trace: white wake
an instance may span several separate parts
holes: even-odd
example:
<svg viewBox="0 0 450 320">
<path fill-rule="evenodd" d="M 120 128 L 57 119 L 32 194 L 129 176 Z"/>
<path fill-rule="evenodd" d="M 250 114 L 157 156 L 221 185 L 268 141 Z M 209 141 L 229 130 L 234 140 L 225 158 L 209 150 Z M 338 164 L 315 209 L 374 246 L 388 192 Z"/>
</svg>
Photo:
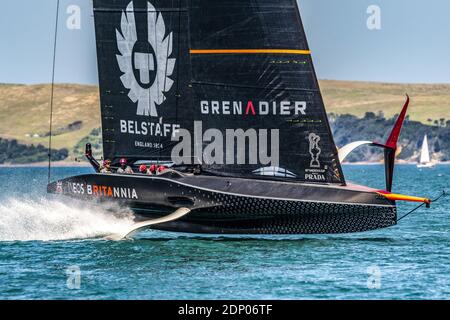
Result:
<svg viewBox="0 0 450 320">
<path fill-rule="evenodd" d="M 44 199 L 34 200 L 27 200 L 12 199 L 0 202 L 0 241 L 32 241 L 37 240 L 42 241 L 84 239 L 97 238 L 113 234 L 119 234 L 127 231 L 134 223 L 132 213 L 124 209 L 111 211 L 107 209 L 91 204 L 76 202 L 72 200 L 60 201 Z"/>
</svg>

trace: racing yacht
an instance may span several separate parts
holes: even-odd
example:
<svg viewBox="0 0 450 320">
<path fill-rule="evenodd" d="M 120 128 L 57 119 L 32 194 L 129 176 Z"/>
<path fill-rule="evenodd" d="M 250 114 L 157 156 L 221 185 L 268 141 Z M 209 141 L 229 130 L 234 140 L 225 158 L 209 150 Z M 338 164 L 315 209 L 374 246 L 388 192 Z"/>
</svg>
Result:
<svg viewBox="0 0 450 320">
<path fill-rule="evenodd" d="M 100 173 L 100 165 L 92 156 L 91 146 L 87 144 L 86 155 L 96 172 L 59 180 L 48 184 L 48 192 L 77 199 L 119 203 L 134 211 L 138 222 L 131 232 L 144 228 L 191 233 L 222 234 L 326 234 L 360 232 L 394 226 L 397 222 L 396 201 L 432 202 L 428 198 L 411 197 L 392 193 L 394 166 L 398 140 L 409 102 L 409 96 L 386 143 L 364 141 L 352 143 L 338 151 L 332 135 L 297 3 L 293 0 L 171 0 L 93 0 L 100 90 L 104 159 L 110 159 L 114 169 L 124 157 L 135 169 L 143 164 L 168 167 L 157 175 Z M 347 183 L 340 164 L 355 148 L 366 144 L 385 149 L 386 189 L 380 190 Z"/>
</svg>

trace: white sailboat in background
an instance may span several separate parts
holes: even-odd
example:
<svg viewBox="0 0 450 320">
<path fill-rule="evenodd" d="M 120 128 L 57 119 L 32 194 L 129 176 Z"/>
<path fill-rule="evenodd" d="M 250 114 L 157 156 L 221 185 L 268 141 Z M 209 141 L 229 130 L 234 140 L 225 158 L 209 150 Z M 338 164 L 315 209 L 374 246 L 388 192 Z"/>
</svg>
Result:
<svg viewBox="0 0 450 320">
<path fill-rule="evenodd" d="M 425 134 L 422 146 L 420 161 L 418 165 L 416 166 L 419 168 L 431 168 L 435 166 L 435 163 L 431 161 L 430 156 L 429 148 L 428 143 L 428 138 Z"/>
</svg>

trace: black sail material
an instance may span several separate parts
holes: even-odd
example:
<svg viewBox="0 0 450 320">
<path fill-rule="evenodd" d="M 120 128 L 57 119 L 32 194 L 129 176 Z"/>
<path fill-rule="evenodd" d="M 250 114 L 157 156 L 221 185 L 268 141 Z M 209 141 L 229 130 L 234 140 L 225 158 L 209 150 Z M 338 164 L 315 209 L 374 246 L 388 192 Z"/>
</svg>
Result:
<svg viewBox="0 0 450 320">
<path fill-rule="evenodd" d="M 183 0 L 162 1 L 94 0 L 101 97 L 105 157 L 116 159 L 124 155 L 135 159 L 173 159 L 172 153 L 178 142 L 172 138 L 178 129 L 186 129 L 191 135 L 190 154 L 183 159 L 189 164 L 201 164 L 204 170 L 218 174 L 262 178 L 278 178 L 299 181 L 327 183 L 345 183 L 334 142 L 331 133 L 298 8 L 295 0 Z M 149 133 L 159 125 L 168 130 Z M 131 26 L 136 25 L 136 34 Z M 222 147 L 223 155 L 217 152 Z"/>
<path fill-rule="evenodd" d="M 187 89 L 190 81 L 189 70 L 190 70 L 186 2 L 182 0 L 137 1 L 121 0 L 94 0 L 94 11 L 99 75 L 103 136 L 104 158 L 115 159 L 122 157 L 133 159 L 146 159 L 169 160 L 173 132 L 179 128 L 185 128 L 192 123 L 190 96 Z"/>
</svg>

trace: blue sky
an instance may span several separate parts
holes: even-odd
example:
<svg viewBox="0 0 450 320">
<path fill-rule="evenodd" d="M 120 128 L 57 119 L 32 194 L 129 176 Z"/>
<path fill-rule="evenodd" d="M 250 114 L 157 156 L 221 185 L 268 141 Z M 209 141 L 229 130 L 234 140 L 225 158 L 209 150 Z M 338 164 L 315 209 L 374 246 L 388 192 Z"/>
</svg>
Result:
<svg viewBox="0 0 450 320">
<path fill-rule="evenodd" d="M 298 0 L 319 78 L 324 79 L 424 83 L 450 83 L 450 1 L 446 0 Z M 0 37 L 2 41 L 2 49 L 0 55 L 0 83 L 47 83 L 51 81 L 53 38 L 56 4 L 56 0 L 25 0 L 17 1 L 1 0 L 3 12 L 0 22 Z M 95 42 L 91 0 L 61 0 L 56 72 L 56 82 L 97 84 L 97 73 Z M 81 29 L 70 30 L 66 27 L 67 9 L 71 5 L 78 5 L 81 9 Z M 369 16 L 366 9 L 371 5 L 378 5 L 381 10 L 381 30 L 368 30 L 366 22 Z"/>
</svg>

